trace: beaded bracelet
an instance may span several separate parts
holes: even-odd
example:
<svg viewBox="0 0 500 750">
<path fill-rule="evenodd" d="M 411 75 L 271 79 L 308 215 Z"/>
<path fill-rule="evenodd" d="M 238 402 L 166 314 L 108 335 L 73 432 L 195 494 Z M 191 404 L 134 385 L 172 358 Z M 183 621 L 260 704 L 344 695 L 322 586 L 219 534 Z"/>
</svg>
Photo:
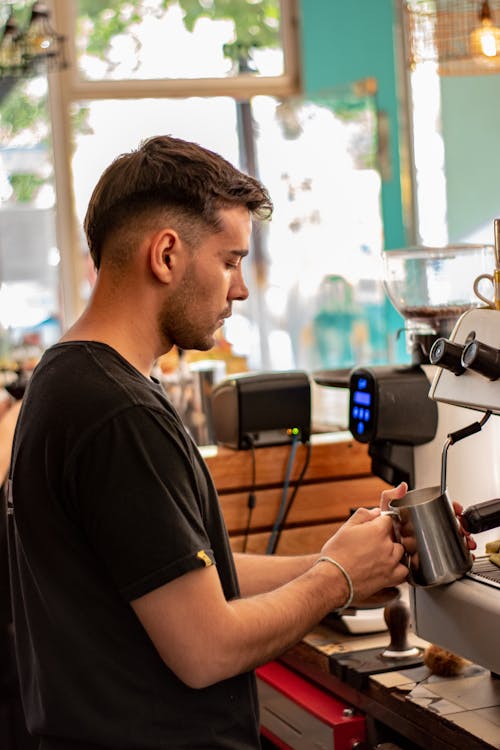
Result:
<svg viewBox="0 0 500 750">
<path fill-rule="evenodd" d="M 328 562 L 332 564 L 340 570 L 344 577 L 347 583 L 349 588 L 349 592 L 348 597 L 346 601 L 343 606 L 334 610 L 335 614 L 340 614 L 346 610 L 351 604 L 353 600 L 354 596 L 354 589 L 351 578 L 343 566 L 334 559 L 328 556 L 322 556 L 313 564 L 317 564 L 323 561 Z"/>
</svg>

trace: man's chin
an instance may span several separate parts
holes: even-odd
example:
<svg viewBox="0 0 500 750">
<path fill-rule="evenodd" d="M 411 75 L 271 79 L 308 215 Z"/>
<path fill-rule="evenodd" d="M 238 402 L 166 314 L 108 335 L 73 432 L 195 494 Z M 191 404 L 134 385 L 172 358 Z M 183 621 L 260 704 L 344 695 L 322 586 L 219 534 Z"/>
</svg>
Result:
<svg viewBox="0 0 500 750">
<path fill-rule="evenodd" d="M 215 335 L 211 335 L 210 337 L 208 336 L 202 340 L 199 340 L 188 342 L 185 344 L 177 344 L 182 349 L 189 350 L 204 351 L 208 351 L 214 347 L 216 342 Z"/>
</svg>

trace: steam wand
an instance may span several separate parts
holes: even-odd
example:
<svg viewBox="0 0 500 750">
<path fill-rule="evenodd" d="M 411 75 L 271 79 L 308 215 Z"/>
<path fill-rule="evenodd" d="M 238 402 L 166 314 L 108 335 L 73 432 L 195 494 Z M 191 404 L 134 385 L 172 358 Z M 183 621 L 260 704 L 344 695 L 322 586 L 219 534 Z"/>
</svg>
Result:
<svg viewBox="0 0 500 750">
<path fill-rule="evenodd" d="M 474 505 L 468 507 L 461 515 L 461 524 L 466 533 L 478 533 L 500 527 L 500 498 L 494 498 L 494 499 Z M 441 481 L 441 494 L 446 493 L 446 481 L 447 453 L 449 446 L 467 437 L 480 431 L 492 414 L 489 410 L 484 413 L 483 418 L 478 422 L 473 423 L 468 426 L 454 432 L 449 433 L 443 447 L 442 458 Z"/>
<path fill-rule="evenodd" d="M 449 446 L 469 436 L 481 431 L 482 428 L 492 414 L 492 412 L 488 410 L 479 422 L 475 422 L 465 427 L 450 433 L 448 435 L 443 446 L 441 468 L 441 494 L 445 494 L 446 488 L 447 460 L 447 454 Z"/>
</svg>

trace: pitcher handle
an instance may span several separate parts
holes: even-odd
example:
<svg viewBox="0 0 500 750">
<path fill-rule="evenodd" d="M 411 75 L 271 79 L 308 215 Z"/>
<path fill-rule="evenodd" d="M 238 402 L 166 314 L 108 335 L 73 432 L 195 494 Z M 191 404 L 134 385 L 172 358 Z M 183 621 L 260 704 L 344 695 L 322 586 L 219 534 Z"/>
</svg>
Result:
<svg viewBox="0 0 500 750">
<path fill-rule="evenodd" d="M 400 512 L 396 509 L 388 509 L 381 511 L 381 515 L 385 516 L 389 516 L 393 519 L 393 524 L 394 538 L 396 542 L 402 544 L 401 537 L 399 531 L 398 524 L 394 522 L 395 519 L 400 520 Z M 410 572 L 410 557 L 408 553 L 405 548 L 401 561 L 408 569 Z"/>
</svg>

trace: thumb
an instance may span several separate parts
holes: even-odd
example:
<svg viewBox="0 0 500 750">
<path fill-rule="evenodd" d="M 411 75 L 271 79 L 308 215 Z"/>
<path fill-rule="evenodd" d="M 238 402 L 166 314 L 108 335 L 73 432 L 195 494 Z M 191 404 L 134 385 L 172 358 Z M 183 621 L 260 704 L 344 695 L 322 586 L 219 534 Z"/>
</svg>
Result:
<svg viewBox="0 0 500 750">
<path fill-rule="evenodd" d="M 380 506 L 381 510 L 387 510 L 390 501 L 396 499 L 403 497 L 408 491 L 408 486 L 405 482 L 401 482 L 397 487 L 382 491 L 381 496 L 380 502 Z"/>
</svg>

